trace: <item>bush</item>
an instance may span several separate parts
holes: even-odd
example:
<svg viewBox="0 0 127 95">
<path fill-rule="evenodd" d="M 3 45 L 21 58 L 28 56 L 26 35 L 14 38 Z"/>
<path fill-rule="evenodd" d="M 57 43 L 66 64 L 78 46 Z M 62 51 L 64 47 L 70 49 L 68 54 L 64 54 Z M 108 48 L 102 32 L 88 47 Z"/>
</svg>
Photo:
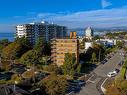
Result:
<svg viewBox="0 0 127 95">
<path fill-rule="evenodd" d="M 50 64 L 52 65 L 48 65 L 45 67 L 43 69 L 48 72 L 58 74 L 62 74 L 62 69 L 55 64 Z"/>
<path fill-rule="evenodd" d="M 121 78 L 125 79 L 126 77 L 126 68 L 123 67 L 121 70 L 120 74 Z"/>
<path fill-rule="evenodd" d="M 6 80 L 0 80 L 0 86 L 2 84 L 6 84 Z"/>
<path fill-rule="evenodd" d="M 50 75 L 44 79 L 39 82 L 38 84 L 41 88 L 45 88 L 45 91 L 47 95 L 65 95 L 65 92 L 67 88 L 68 83 L 67 82 L 66 78 L 64 76 L 60 76 L 53 74 L 51 75 Z"/>
</svg>

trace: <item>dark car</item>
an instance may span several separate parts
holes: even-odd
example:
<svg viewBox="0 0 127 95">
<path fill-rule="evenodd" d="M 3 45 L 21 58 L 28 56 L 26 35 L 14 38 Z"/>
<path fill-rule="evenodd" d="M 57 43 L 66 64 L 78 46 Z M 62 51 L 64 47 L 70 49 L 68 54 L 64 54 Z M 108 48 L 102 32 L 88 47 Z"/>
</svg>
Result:
<svg viewBox="0 0 127 95">
<path fill-rule="evenodd" d="M 122 66 L 124 62 L 125 61 L 121 61 L 118 65 L 118 66 Z"/>
<path fill-rule="evenodd" d="M 110 56 L 106 57 L 109 59 L 112 57 Z"/>
<path fill-rule="evenodd" d="M 115 69 L 116 73 L 119 73 L 120 70 L 119 69 Z"/>
<path fill-rule="evenodd" d="M 97 65 L 95 64 L 91 64 L 91 66 L 93 69 L 97 67 Z"/>
<path fill-rule="evenodd" d="M 105 58 L 102 62 L 101 60 L 101 64 L 105 64 L 107 61 Z"/>
</svg>

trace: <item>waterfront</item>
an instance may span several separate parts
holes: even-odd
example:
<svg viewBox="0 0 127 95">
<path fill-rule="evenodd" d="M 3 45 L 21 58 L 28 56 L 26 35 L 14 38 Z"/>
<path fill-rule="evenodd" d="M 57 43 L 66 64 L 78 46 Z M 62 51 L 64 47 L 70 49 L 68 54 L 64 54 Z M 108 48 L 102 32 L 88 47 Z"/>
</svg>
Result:
<svg viewBox="0 0 127 95">
<path fill-rule="evenodd" d="M 5 33 L 0 33 L 0 40 L 3 39 L 9 39 L 9 41 L 14 41 L 15 33 L 13 32 L 7 32 Z M 78 35 L 79 36 L 83 36 L 84 35 L 84 31 L 77 31 Z M 95 35 L 103 35 L 105 33 L 101 32 L 95 32 Z M 69 33 L 68 32 L 68 34 L 69 34 Z"/>
</svg>

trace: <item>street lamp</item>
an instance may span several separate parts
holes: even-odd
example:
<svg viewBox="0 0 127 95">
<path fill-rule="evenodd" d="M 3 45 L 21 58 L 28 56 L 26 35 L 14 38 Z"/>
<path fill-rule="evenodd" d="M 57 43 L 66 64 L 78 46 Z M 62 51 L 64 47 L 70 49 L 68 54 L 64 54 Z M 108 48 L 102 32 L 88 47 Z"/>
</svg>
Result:
<svg viewBox="0 0 127 95">
<path fill-rule="evenodd" d="M 101 60 L 101 48 L 99 51 L 99 63 Z"/>
<path fill-rule="evenodd" d="M 16 91 L 16 84 L 18 84 L 18 82 L 16 80 L 14 83 L 14 94 Z"/>
</svg>

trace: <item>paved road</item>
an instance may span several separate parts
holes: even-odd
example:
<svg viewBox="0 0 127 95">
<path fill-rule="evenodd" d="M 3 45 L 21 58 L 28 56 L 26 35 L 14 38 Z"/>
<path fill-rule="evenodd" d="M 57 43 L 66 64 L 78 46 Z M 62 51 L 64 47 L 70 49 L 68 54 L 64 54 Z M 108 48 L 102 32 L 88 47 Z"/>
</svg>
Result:
<svg viewBox="0 0 127 95">
<path fill-rule="evenodd" d="M 116 69 L 114 68 L 118 68 L 118 63 L 120 63 L 122 59 L 121 55 L 118 53 L 117 53 L 109 60 L 108 61 L 108 62 L 103 65 L 103 64 L 97 67 L 94 71 L 98 76 L 106 77 L 109 71 L 110 72 L 114 70 Z"/>
<path fill-rule="evenodd" d="M 109 62 L 107 62 L 103 65 L 104 64 L 99 65 L 93 72 L 92 76 L 90 78 L 87 82 L 85 86 L 86 87 L 81 88 L 83 89 L 76 95 L 103 95 L 102 91 L 101 91 L 100 87 L 102 83 L 107 76 L 108 72 L 110 72 L 114 70 L 116 69 L 114 68 L 119 68 L 118 65 L 118 63 L 122 61 L 122 57 L 119 53 L 119 50 L 112 58 L 107 61 Z"/>
</svg>

